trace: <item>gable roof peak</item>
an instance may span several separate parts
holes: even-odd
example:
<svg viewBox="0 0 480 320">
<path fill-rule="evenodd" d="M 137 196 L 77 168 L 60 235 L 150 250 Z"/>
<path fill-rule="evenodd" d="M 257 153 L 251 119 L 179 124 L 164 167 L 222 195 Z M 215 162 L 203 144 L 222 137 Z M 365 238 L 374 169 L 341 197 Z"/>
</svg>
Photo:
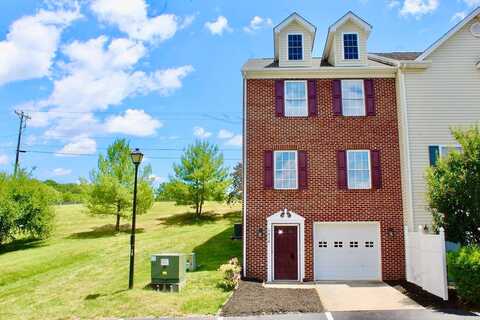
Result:
<svg viewBox="0 0 480 320">
<path fill-rule="evenodd" d="M 336 30 L 337 29 L 348 21 L 351 20 L 362 28 L 367 32 L 371 32 L 372 26 L 362 18 L 356 14 L 352 11 L 348 11 L 348 12 L 331 25 L 330 26 L 328 31 L 331 32 L 335 32 Z"/>
<path fill-rule="evenodd" d="M 299 14 L 297 12 L 293 12 L 286 18 L 284 20 L 274 27 L 274 33 L 278 33 L 293 21 L 296 21 L 302 25 L 308 30 L 313 33 L 317 32 L 316 31 L 316 26 L 314 25 Z"/>
</svg>

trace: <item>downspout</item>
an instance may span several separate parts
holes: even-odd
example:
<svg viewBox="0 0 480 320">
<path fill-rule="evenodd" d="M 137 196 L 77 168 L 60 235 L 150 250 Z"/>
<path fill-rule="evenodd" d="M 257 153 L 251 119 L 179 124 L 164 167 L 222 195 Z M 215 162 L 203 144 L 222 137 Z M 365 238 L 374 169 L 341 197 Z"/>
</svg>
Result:
<svg viewBox="0 0 480 320">
<path fill-rule="evenodd" d="M 247 82 L 244 73 L 243 75 L 243 129 L 243 146 L 242 150 L 243 170 L 243 177 L 242 181 L 243 187 L 243 199 L 242 203 L 243 209 L 243 235 L 242 239 L 243 243 L 243 276 L 246 277 L 247 271 L 247 257 L 246 250 L 247 232 L 246 234 L 247 227 L 246 225 L 247 221 L 246 217 L 247 213 L 247 167 L 247 161 L 246 146 L 247 142 L 246 125 L 246 106 Z"/>
<path fill-rule="evenodd" d="M 405 78 L 404 69 L 399 65 L 398 72 L 400 91 L 400 100 L 401 102 L 400 107 L 402 108 L 403 126 L 404 134 L 405 152 L 407 171 L 406 178 L 407 176 L 407 195 L 408 217 L 408 225 L 411 232 L 415 232 L 414 223 L 413 203 L 412 184 L 411 155 L 410 157 L 410 137 L 409 133 L 408 112 L 408 107 L 406 93 Z"/>
</svg>

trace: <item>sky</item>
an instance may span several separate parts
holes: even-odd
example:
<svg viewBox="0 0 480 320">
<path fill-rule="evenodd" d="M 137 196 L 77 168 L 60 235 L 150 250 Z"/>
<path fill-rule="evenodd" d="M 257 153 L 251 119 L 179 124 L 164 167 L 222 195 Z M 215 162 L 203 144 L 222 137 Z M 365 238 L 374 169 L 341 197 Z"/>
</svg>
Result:
<svg viewBox="0 0 480 320">
<path fill-rule="evenodd" d="M 226 166 L 232 167 L 241 160 L 242 98 L 242 78 L 240 69 L 248 58 L 273 57 L 272 27 L 295 11 L 318 27 L 313 55 L 321 57 L 328 27 L 350 9 L 374 26 L 368 44 L 368 52 L 407 51 L 423 51 L 478 5 L 480 0 L 339 0 L 335 1 L 301 0 L 242 1 L 198 0 L 10 0 L 0 2 L 0 134 L 0 171 L 12 172 L 19 122 L 14 110 L 25 110 L 29 115 L 22 142 L 21 167 L 31 170 L 37 179 L 52 179 L 62 182 L 77 182 L 80 177 L 88 178 L 90 170 L 96 167 L 98 157 L 117 138 L 127 138 L 132 148 L 140 148 L 145 154 L 144 162 L 152 166 L 156 183 L 166 181 L 172 173 L 172 164 L 178 162 L 185 147 L 197 140 L 207 140 L 218 145 L 224 156 Z"/>
</svg>

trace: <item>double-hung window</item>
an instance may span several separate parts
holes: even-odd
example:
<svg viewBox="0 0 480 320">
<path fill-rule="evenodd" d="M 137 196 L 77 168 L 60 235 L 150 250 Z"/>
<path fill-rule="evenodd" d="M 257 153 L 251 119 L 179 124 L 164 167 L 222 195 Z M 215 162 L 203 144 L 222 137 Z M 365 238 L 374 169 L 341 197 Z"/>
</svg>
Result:
<svg viewBox="0 0 480 320">
<path fill-rule="evenodd" d="M 307 81 L 285 81 L 285 116 L 293 116 L 291 117 L 300 116 L 308 116 L 307 97 Z"/>
<path fill-rule="evenodd" d="M 364 80 L 341 80 L 342 98 L 342 111 L 344 116 L 365 116 L 366 112 L 365 103 Z"/>
<path fill-rule="evenodd" d="M 356 33 L 344 33 L 343 35 L 343 39 L 344 59 L 347 60 L 358 60 L 359 58 L 358 38 L 358 34 Z"/>
<path fill-rule="evenodd" d="M 349 189 L 371 189 L 371 175 L 370 154 L 370 150 L 347 150 L 347 180 Z"/>
<path fill-rule="evenodd" d="M 447 157 L 450 153 L 454 151 L 458 151 L 461 152 L 462 150 L 461 146 L 457 145 L 433 145 L 429 146 L 429 155 L 430 165 L 434 166 L 436 165 L 439 158 L 443 158 Z"/>
<path fill-rule="evenodd" d="M 274 189 L 298 189 L 297 155 L 297 151 L 274 151 Z"/>
<path fill-rule="evenodd" d="M 288 44 L 288 60 L 303 60 L 303 35 L 301 34 L 288 34 L 287 38 Z"/>
</svg>

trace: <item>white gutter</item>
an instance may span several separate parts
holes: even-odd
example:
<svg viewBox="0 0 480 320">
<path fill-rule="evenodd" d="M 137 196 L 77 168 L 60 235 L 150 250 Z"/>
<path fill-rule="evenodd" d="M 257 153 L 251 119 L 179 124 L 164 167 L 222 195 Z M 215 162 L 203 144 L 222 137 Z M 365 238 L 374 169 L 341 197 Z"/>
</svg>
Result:
<svg viewBox="0 0 480 320">
<path fill-rule="evenodd" d="M 243 189 L 242 209 L 243 213 L 243 233 L 242 237 L 243 245 L 243 276 L 246 277 L 247 264 L 246 245 L 246 239 L 247 241 L 246 232 L 246 223 L 247 221 L 246 216 L 247 212 L 246 208 L 247 204 L 247 181 L 246 183 L 247 177 L 246 171 L 247 166 L 246 147 L 246 127 L 247 129 L 246 122 L 246 105 L 247 81 L 244 76 L 243 81 L 243 139 L 242 156 L 243 164 L 242 162 L 243 170 L 243 175 L 242 179 Z"/>
<path fill-rule="evenodd" d="M 413 201 L 412 186 L 412 173 L 411 166 L 410 143 L 409 129 L 408 118 L 408 107 L 406 95 L 405 76 L 403 70 L 399 68 L 398 72 L 400 91 L 400 108 L 402 108 L 403 124 L 404 133 L 405 151 L 407 170 L 406 174 L 407 178 L 407 190 L 408 221 L 408 225 L 411 232 L 416 231 L 414 227 Z"/>
</svg>

